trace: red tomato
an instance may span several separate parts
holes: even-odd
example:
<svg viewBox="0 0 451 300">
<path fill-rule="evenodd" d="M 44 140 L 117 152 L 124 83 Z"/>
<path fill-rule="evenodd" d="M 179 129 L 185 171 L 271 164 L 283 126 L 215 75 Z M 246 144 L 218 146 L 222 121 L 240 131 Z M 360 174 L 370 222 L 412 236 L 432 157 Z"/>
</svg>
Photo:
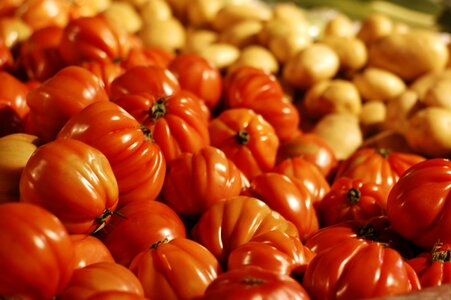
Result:
<svg viewBox="0 0 451 300">
<path fill-rule="evenodd" d="M 67 231 L 58 218 L 46 210 L 38 206 L 25 203 L 7 203 L 0 205 L 0 266 L 2 271 L 0 275 L 0 295 L 7 298 L 51 299 L 58 293 L 66 287 L 72 275 L 73 269 L 74 250 Z"/>
<path fill-rule="evenodd" d="M 285 218 L 295 224 L 299 232 L 299 236 L 302 241 L 319 229 L 319 224 L 315 209 L 313 205 L 313 201 L 312 196 L 308 188 L 303 185 L 298 185 L 287 176 L 281 174 L 270 172 L 266 172 L 254 177 L 250 183 L 250 187 L 245 190 L 243 194 L 257 198 L 263 201 L 272 209 L 278 212 Z"/>
<path fill-rule="evenodd" d="M 147 249 L 135 256 L 130 265 L 130 270 L 136 275 L 143 285 L 145 296 L 151 299 L 195 299 L 203 295 L 208 285 L 221 273 L 221 269 L 217 260 L 206 248 L 192 240 L 184 238 L 175 238 L 171 240 L 165 239 L 157 242 Z"/>
<path fill-rule="evenodd" d="M 190 232 L 192 238 L 203 245 L 213 253 L 223 267 L 226 264 L 229 253 L 239 246 L 249 241 L 255 236 L 273 230 L 280 230 L 287 233 L 288 235 L 298 237 L 298 231 L 294 224 L 286 219 L 267 205 L 262 201 L 256 198 L 244 196 L 236 196 L 231 198 L 225 199 L 211 206 L 208 210 L 204 212 L 200 219 L 194 226 Z"/>
<path fill-rule="evenodd" d="M 118 77 L 124 73 L 125 71 L 120 64 L 115 62 L 109 61 L 88 61 L 90 62 L 85 62 L 80 65 L 85 68 L 94 74 L 100 79 L 104 86 L 108 94 L 110 93 L 110 86 L 113 81 Z"/>
<path fill-rule="evenodd" d="M 62 38 L 59 47 L 59 51 L 66 64 L 73 65 L 78 65 L 86 61 L 114 61 L 124 59 L 128 54 L 130 50 L 130 46 L 128 33 L 110 22 L 99 14 L 98 16 L 89 16 L 77 18 L 71 21 L 65 26 Z"/>
<path fill-rule="evenodd" d="M 25 0 L 4 0 L 0 2 L 0 16 L 3 17 L 8 16 L 12 16 L 19 6 L 21 6 Z"/>
<path fill-rule="evenodd" d="M 303 273 L 307 265 L 315 254 L 307 247 L 303 245 L 301 241 L 296 237 L 291 236 L 284 232 L 276 230 L 263 233 L 254 237 L 248 242 L 239 246 L 230 252 L 227 263 L 227 270 L 237 269 L 247 265 L 258 266 L 278 273 L 300 277 Z"/>
<path fill-rule="evenodd" d="M 95 293 L 88 298 L 85 300 L 150 300 L 144 296 L 139 295 L 131 292 L 119 291 L 103 291 Z"/>
<path fill-rule="evenodd" d="M 99 232 L 99 236 L 108 248 L 117 262 L 128 267 L 132 259 L 139 253 L 147 249 L 155 243 L 166 238 L 170 240 L 177 237 L 185 237 L 186 235 L 184 224 L 177 214 L 168 206 L 163 203 L 156 201 L 144 201 L 142 202 L 137 201 L 129 203 L 120 209 L 112 217 L 112 221 Z"/>
<path fill-rule="evenodd" d="M 102 101 L 109 101 L 103 85 L 99 78 L 89 71 L 81 67 L 75 66 L 70 66 L 64 68 L 44 83 L 30 92 L 27 96 L 27 102 L 30 107 L 30 121 L 38 136 L 48 141 L 53 140 L 64 125 L 69 119 L 91 103 Z"/>
<path fill-rule="evenodd" d="M 168 162 L 185 152 L 194 153 L 210 144 L 210 140 L 205 112 L 202 107 L 198 99 L 190 93 L 182 91 L 174 95 L 160 98 L 149 94 L 134 94 L 122 96 L 114 101 L 127 111 L 150 130 L 152 137 L 160 147 L 167 162 Z"/>
<path fill-rule="evenodd" d="M 451 218 L 451 210 L 449 192 L 451 188 L 451 161 L 444 158 L 433 158 L 417 163 L 405 172 L 393 187 L 389 195 L 387 203 L 387 215 L 392 223 L 394 229 L 400 233 L 403 237 L 417 245 L 426 249 L 432 249 L 436 241 L 444 243 L 451 243 L 451 226 L 448 225 Z"/>
<path fill-rule="evenodd" d="M 30 90 L 25 84 L 9 73 L 5 71 L 0 71 L 0 80 L 1 84 L 0 95 L 0 106 L 10 106 L 18 115 L 22 120 L 26 115 L 30 109 L 27 103 L 26 97 Z"/>
<path fill-rule="evenodd" d="M 118 202 L 118 186 L 110 165 L 106 157 L 98 150 L 82 142 L 72 139 L 57 139 L 38 148 L 29 159 L 23 170 L 20 180 L 20 201 L 36 204 L 46 208 L 56 215 L 66 227 L 70 233 L 84 233 L 88 234 L 96 230 L 100 226 L 104 226 L 108 221 Z"/>
<path fill-rule="evenodd" d="M 299 132 L 300 116 L 298 110 L 289 100 L 285 98 L 281 85 L 275 76 L 258 68 L 250 66 L 243 66 L 235 69 L 226 76 L 224 80 L 224 100 L 226 107 L 233 108 L 249 108 L 262 115 L 274 128 L 278 137 L 282 141 L 288 141 Z"/>
<path fill-rule="evenodd" d="M 168 163 L 168 169 L 163 187 L 162 200 L 178 213 L 179 215 L 197 218 L 213 204 L 223 199 L 239 195 L 242 189 L 242 174 L 232 161 L 228 159 L 222 151 L 212 146 L 208 146 L 200 150 L 194 154 L 190 153 L 184 153 L 179 156 Z"/>
<path fill-rule="evenodd" d="M 74 268 L 79 269 L 95 263 L 102 262 L 109 262 L 114 263 L 115 261 L 107 247 L 97 238 L 95 236 L 83 234 L 73 234 L 69 235 L 74 247 L 75 257 L 75 261 Z"/>
<path fill-rule="evenodd" d="M 168 68 L 177 78 L 183 90 L 184 89 L 190 91 L 204 100 L 208 107 L 211 109 L 215 108 L 221 99 L 222 91 L 222 76 L 219 69 L 212 64 L 206 59 L 198 54 L 192 53 L 187 54 L 181 54 L 176 56 L 169 64 Z"/>
<path fill-rule="evenodd" d="M 124 95 L 132 94 L 147 93 L 158 99 L 168 97 L 178 93 L 181 89 L 179 82 L 173 73 L 166 68 L 158 66 L 135 66 L 127 70 L 113 81 L 110 86 L 110 96 L 113 101 Z"/>
<path fill-rule="evenodd" d="M 276 159 L 277 150 L 279 145 L 279 140 L 272 126 L 260 115 L 250 109 L 242 108 L 226 109 L 218 116 L 210 121 L 209 132 L 211 141 L 211 145 L 220 149 L 237 165 L 247 178 L 251 179 L 257 175 L 270 170 L 274 167 Z"/>
<path fill-rule="evenodd" d="M 143 296 L 143 288 L 137 277 L 127 268 L 117 263 L 105 262 L 98 262 L 79 269 L 74 270 L 73 275 L 67 287 L 62 293 L 58 295 L 58 299 L 71 300 L 87 299 L 93 295 L 102 291 L 121 291 L 134 293 L 140 296 Z"/>
<path fill-rule="evenodd" d="M 69 3 L 63 0 L 29 0 L 24 2 L 21 6 L 19 6 L 15 12 L 15 15 L 21 18 L 24 22 L 30 26 L 33 31 L 38 30 L 45 27 L 52 26 L 65 27 L 69 20 L 69 10 L 70 8 Z"/>
<path fill-rule="evenodd" d="M 341 177 L 334 182 L 330 190 L 319 203 L 317 207 L 317 211 L 320 218 L 320 222 L 322 226 L 327 226 L 348 220 L 355 220 L 361 223 L 365 222 L 371 218 L 377 216 L 385 215 L 386 211 L 386 202 L 385 193 L 380 185 L 372 183 L 364 183 L 359 179 L 353 179 L 345 177 Z"/>
<path fill-rule="evenodd" d="M 144 48 L 140 47 L 136 47 L 131 49 L 128 55 L 121 63 L 125 69 L 129 69 L 136 66 L 157 66 L 167 68 L 170 62 L 176 55 L 161 48 L 147 47 Z"/>
<path fill-rule="evenodd" d="M 12 69 L 13 65 L 13 56 L 10 49 L 6 46 L 2 40 L 0 40 L 0 71 L 8 71 Z M 1 7 L 0 6 L 0 10 L 1 12 Z"/>
<path fill-rule="evenodd" d="M 118 105 L 112 102 L 97 102 L 88 106 L 69 120 L 58 134 L 58 138 L 70 138 L 79 140 L 101 151 L 107 158 L 111 166 L 118 184 L 119 192 L 119 207 L 131 201 L 148 201 L 156 199 L 162 188 L 166 170 L 166 163 L 160 148 L 152 139 L 135 119 Z"/>
<path fill-rule="evenodd" d="M 228 271 L 221 274 L 208 287 L 202 299 L 207 300 L 215 300 L 219 299 L 228 300 L 233 300 L 238 299 L 243 300 L 266 299 L 279 299 L 304 300 L 311 299 L 301 284 L 288 275 L 275 272 L 255 266 L 248 266 Z"/>
</svg>

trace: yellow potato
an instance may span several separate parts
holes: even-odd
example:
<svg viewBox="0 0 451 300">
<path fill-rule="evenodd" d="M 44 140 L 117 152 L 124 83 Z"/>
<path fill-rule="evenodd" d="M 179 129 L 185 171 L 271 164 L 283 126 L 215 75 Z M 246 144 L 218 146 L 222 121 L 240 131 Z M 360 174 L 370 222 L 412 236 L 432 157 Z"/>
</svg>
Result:
<svg viewBox="0 0 451 300">
<path fill-rule="evenodd" d="M 238 58 L 229 68 L 230 71 L 238 67 L 245 66 L 252 66 L 263 70 L 270 73 L 277 73 L 279 69 L 279 65 L 276 58 L 274 56 L 267 48 L 261 46 L 254 45 L 243 48 Z"/>
<path fill-rule="evenodd" d="M 219 42 L 229 43 L 239 48 L 241 48 L 255 44 L 257 44 L 258 40 L 258 35 L 262 29 L 263 25 L 261 21 L 255 20 L 245 20 L 237 23 L 226 29 L 219 34 Z"/>
<path fill-rule="evenodd" d="M 214 43 L 205 47 L 198 52 L 201 56 L 205 58 L 209 61 L 215 66 L 220 69 L 225 69 L 229 67 L 238 59 L 240 55 L 240 51 L 237 47 L 230 44 L 224 43 Z"/>
<path fill-rule="evenodd" d="M 383 14 L 378 13 L 374 13 L 364 19 L 362 23 L 360 28 L 357 33 L 357 37 L 367 44 L 371 44 L 381 38 L 387 36 L 392 33 L 393 29 L 393 21 L 387 16 Z"/>
<path fill-rule="evenodd" d="M 156 19 L 151 22 L 144 24 L 139 33 L 139 35 L 143 42 L 144 46 L 149 47 L 159 47 L 166 50 L 170 52 L 175 52 L 180 49 L 184 48 L 186 41 L 186 35 L 185 28 L 179 20 L 175 18 L 169 18 L 171 19 L 161 20 Z"/>
<path fill-rule="evenodd" d="M 435 81 L 432 85 L 427 91 L 423 99 L 423 103 L 428 106 L 436 106 L 451 109 L 451 77 L 445 77 Z"/>
<path fill-rule="evenodd" d="M 451 69 L 446 69 L 442 71 L 433 72 L 429 72 L 423 75 L 418 78 L 413 82 L 410 84 L 409 88 L 415 91 L 419 96 L 420 101 L 423 101 L 428 90 L 432 87 L 434 83 L 441 80 L 445 78 L 451 78 Z"/>
<path fill-rule="evenodd" d="M 129 33 L 136 33 L 141 29 L 142 25 L 142 20 L 140 16 L 132 5 L 126 2 L 119 2 L 115 1 L 117 2 L 112 2 L 110 6 L 102 13 L 111 23 L 116 25 Z"/>
<path fill-rule="evenodd" d="M 400 77 L 384 69 L 368 67 L 364 69 L 361 73 L 356 74 L 353 78 L 353 81 L 361 95 L 366 100 L 371 100 L 388 101 L 399 96 L 401 94 L 406 90 L 406 85 Z"/>
<path fill-rule="evenodd" d="M 272 15 L 272 10 L 266 3 L 260 2 L 253 2 L 251 3 L 244 3 L 240 4 L 228 3 L 221 8 L 217 13 L 215 18 L 212 23 L 212 28 L 220 32 L 240 21 L 247 20 L 252 20 L 267 21 L 271 19 Z"/>
<path fill-rule="evenodd" d="M 372 136 L 382 131 L 384 123 L 386 116 L 386 107 L 385 103 L 378 101 L 370 101 L 372 102 L 367 102 L 362 105 L 361 114 L 360 112 L 359 118 L 360 124 L 364 137 Z"/>
<path fill-rule="evenodd" d="M 410 117 L 414 115 L 418 110 L 424 107 L 419 100 L 418 94 L 415 91 L 408 89 L 399 96 L 391 101 L 387 102 L 386 107 L 386 115 L 384 123 L 384 128 L 403 134 L 408 130 L 408 125 Z"/>
<path fill-rule="evenodd" d="M 162 20 L 166 20 L 172 18 L 173 16 L 172 10 L 169 4 L 164 0 L 152 0 L 142 4 L 139 8 L 139 13 L 141 17 L 143 22 L 151 22 L 156 19 Z"/>
<path fill-rule="evenodd" d="M 344 71 L 356 71 L 362 68 L 366 65 L 368 58 L 367 47 L 361 40 L 354 37 L 350 36 L 329 35 L 320 40 L 321 42 L 331 47 L 337 54 L 339 58 L 340 62 L 340 69 Z"/>
<path fill-rule="evenodd" d="M 202 51 L 206 47 L 212 44 L 217 42 L 219 38 L 217 32 L 207 29 L 203 29 L 187 28 L 186 37 L 186 42 L 184 47 L 181 51 L 184 53 L 190 53 L 194 52 L 197 53 Z"/>
<path fill-rule="evenodd" d="M 356 34 L 356 26 L 355 26 L 353 21 L 347 16 L 342 14 L 338 14 L 327 22 L 324 29 L 323 35 L 326 37 L 331 36 L 350 37 L 354 37 Z"/>
<path fill-rule="evenodd" d="M 208 27 L 213 21 L 216 17 L 218 12 L 224 5 L 224 0 L 191 0 L 187 8 L 187 14 L 188 22 L 191 26 L 198 27 Z"/>
<path fill-rule="evenodd" d="M 280 63 L 285 63 L 297 53 L 303 50 L 309 46 L 313 43 L 313 39 L 308 34 L 301 32 L 291 31 L 286 34 L 272 37 L 267 45 L 269 49 Z"/>
</svg>

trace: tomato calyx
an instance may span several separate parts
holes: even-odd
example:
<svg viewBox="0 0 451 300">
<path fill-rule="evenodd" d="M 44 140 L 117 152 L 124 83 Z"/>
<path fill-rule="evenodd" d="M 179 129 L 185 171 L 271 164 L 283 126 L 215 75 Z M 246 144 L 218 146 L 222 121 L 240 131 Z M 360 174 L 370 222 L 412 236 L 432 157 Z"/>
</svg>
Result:
<svg viewBox="0 0 451 300">
<path fill-rule="evenodd" d="M 386 148 L 378 148 L 377 147 L 376 152 L 380 155 L 385 159 L 387 159 L 390 153 L 390 149 Z"/>
<path fill-rule="evenodd" d="M 151 116 L 153 119 L 157 119 L 164 116 L 166 113 L 166 107 L 165 100 L 161 98 L 160 98 L 151 106 L 150 111 Z"/>
<path fill-rule="evenodd" d="M 247 144 L 249 142 L 250 136 L 248 132 L 244 130 L 239 130 L 235 137 L 236 141 L 240 144 L 243 145 Z"/>
<path fill-rule="evenodd" d="M 436 242 L 432 249 L 432 260 L 433 262 L 437 261 L 446 262 L 451 262 L 451 249 L 442 249 L 443 245 L 444 244 L 440 242 Z"/>
<path fill-rule="evenodd" d="M 110 209 L 106 208 L 101 215 L 95 218 L 95 222 L 99 225 L 91 234 L 93 235 L 97 233 L 105 227 L 107 219 L 114 214 L 124 218 L 126 217 L 122 214 L 118 212 L 112 211 Z"/>
<path fill-rule="evenodd" d="M 349 203 L 353 205 L 357 204 L 359 202 L 361 195 L 361 191 L 355 188 L 352 188 L 348 190 L 346 194 L 346 198 Z"/>
<path fill-rule="evenodd" d="M 169 242 L 169 240 L 166 236 L 163 240 L 160 240 L 156 242 L 149 247 L 151 249 L 149 250 L 154 250 L 160 246 L 160 245 L 165 244 Z"/>
<path fill-rule="evenodd" d="M 152 135 L 152 131 L 144 125 L 142 124 L 140 124 L 140 128 L 143 133 L 144 137 L 144 139 L 147 141 L 154 142 L 153 136 Z"/>
<path fill-rule="evenodd" d="M 240 282 L 246 285 L 256 286 L 257 285 L 261 285 L 265 283 L 265 281 L 263 279 L 247 276 L 240 280 Z"/>
</svg>

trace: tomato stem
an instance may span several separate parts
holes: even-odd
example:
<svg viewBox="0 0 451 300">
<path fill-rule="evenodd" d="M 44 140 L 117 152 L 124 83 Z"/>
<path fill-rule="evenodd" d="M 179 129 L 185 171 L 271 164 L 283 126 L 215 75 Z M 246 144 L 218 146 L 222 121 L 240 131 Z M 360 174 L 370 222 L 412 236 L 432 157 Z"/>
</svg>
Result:
<svg viewBox="0 0 451 300">
<path fill-rule="evenodd" d="M 377 147 L 376 152 L 380 155 L 385 159 L 387 159 L 390 153 L 390 150 L 387 148 L 378 148 Z"/>
<path fill-rule="evenodd" d="M 375 227 L 371 224 L 366 224 L 361 227 L 358 233 L 358 237 L 368 240 L 375 241 L 377 241 L 377 233 Z"/>
<path fill-rule="evenodd" d="M 264 280 L 259 278 L 249 277 L 244 277 L 240 282 L 247 285 L 260 285 L 264 283 Z"/>
<path fill-rule="evenodd" d="M 166 113 L 166 105 L 164 100 L 160 98 L 154 103 L 150 109 L 150 112 L 153 119 L 157 119 L 164 116 Z"/>
<path fill-rule="evenodd" d="M 144 125 L 142 124 L 140 124 L 140 128 L 144 135 L 144 139 L 147 141 L 149 141 L 154 142 L 154 141 L 151 130 Z"/>
<path fill-rule="evenodd" d="M 237 142 L 242 145 L 244 145 L 248 143 L 250 138 L 250 136 L 248 132 L 244 130 L 239 130 L 235 137 Z"/>
<path fill-rule="evenodd" d="M 440 248 L 443 246 L 443 243 L 439 242 L 437 242 L 432 249 L 432 260 L 433 262 L 438 261 L 447 262 L 451 262 L 451 249 L 446 249 L 444 250 Z"/>
<path fill-rule="evenodd" d="M 354 188 L 352 188 L 348 190 L 346 194 L 346 197 L 349 203 L 350 203 L 353 205 L 358 203 L 360 199 L 361 195 L 361 193 L 358 189 Z"/>
<path fill-rule="evenodd" d="M 169 240 L 166 236 L 163 240 L 160 240 L 156 242 L 150 246 L 150 249 L 153 250 L 159 247 L 160 245 L 165 244 L 169 242 Z"/>
<path fill-rule="evenodd" d="M 100 225 L 90 234 L 95 234 L 104 228 L 106 224 L 106 220 L 112 215 L 115 213 L 107 208 L 106 208 L 101 215 L 95 218 L 95 222 Z"/>
</svg>

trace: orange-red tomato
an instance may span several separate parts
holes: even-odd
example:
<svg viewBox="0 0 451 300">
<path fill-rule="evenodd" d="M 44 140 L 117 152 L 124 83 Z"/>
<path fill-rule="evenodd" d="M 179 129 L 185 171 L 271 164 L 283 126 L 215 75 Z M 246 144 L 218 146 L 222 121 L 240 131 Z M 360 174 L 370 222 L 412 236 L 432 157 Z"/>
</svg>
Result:
<svg viewBox="0 0 451 300">
<path fill-rule="evenodd" d="M 161 48 L 149 47 L 133 47 L 130 51 L 126 58 L 120 63 L 124 69 L 129 69 L 136 66 L 157 66 L 167 68 L 169 64 L 176 55 Z"/>
<path fill-rule="evenodd" d="M 108 94 L 110 93 L 110 86 L 113 81 L 118 77 L 124 73 L 125 71 L 122 66 L 118 63 L 110 61 L 88 61 L 90 62 L 85 62 L 80 65 L 85 68 L 97 76 L 102 82 Z"/>
<path fill-rule="evenodd" d="M 60 0 L 27 0 L 15 10 L 15 15 L 19 17 L 34 30 L 38 30 L 45 27 L 51 26 L 55 26 L 62 27 L 66 26 L 69 20 L 69 15 L 70 7 L 68 1 Z"/>
<path fill-rule="evenodd" d="M 10 16 L 14 15 L 14 14 L 18 7 L 22 5 L 25 1 L 26 0 L 4 0 L 0 2 L 0 15 L 1 17 Z"/>
<path fill-rule="evenodd" d="M 72 139 L 57 139 L 38 148 L 29 159 L 23 170 L 20 180 L 20 201 L 39 205 L 46 208 L 58 217 L 70 233 L 91 233 L 108 222 L 111 215 L 117 206 L 119 193 L 116 179 L 107 158 L 98 150 L 82 142 Z"/>
<path fill-rule="evenodd" d="M 72 275 L 74 254 L 73 246 L 66 229 L 57 217 L 45 209 L 36 205 L 17 202 L 13 203 L 0 204 L 0 265 L 1 269 L 0 276 L 0 295 L 7 298 L 44 299 L 51 299 L 66 287 Z"/>
<path fill-rule="evenodd" d="M 0 40 L 0 71 L 8 71 L 12 69 L 14 61 L 12 53 L 10 49 L 6 46 L 2 40 Z M 1 7 L 0 9 L 1 11 Z"/>
<path fill-rule="evenodd" d="M 85 300 L 150 300 L 144 296 L 142 296 L 132 292 L 118 291 L 100 291 L 102 292 L 97 292 L 93 294 L 88 298 Z"/>
<path fill-rule="evenodd" d="M 0 80 L 1 84 L 0 95 L 0 107 L 10 106 L 17 114 L 22 120 L 30 110 L 26 97 L 30 90 L 27 85 L 15 77 L 11 74 L 5 71 L 0 71 Z"/>
<path fill-rule="evenodd" d="M 71 234 L 70 238 L 73 244 L 74 250 L 74 269 L 82 268 L 95 263 L 102 262 L 115 262 L 108 248 L 99 239 L 92 235 L 80 234 Z"/>
</svg>

